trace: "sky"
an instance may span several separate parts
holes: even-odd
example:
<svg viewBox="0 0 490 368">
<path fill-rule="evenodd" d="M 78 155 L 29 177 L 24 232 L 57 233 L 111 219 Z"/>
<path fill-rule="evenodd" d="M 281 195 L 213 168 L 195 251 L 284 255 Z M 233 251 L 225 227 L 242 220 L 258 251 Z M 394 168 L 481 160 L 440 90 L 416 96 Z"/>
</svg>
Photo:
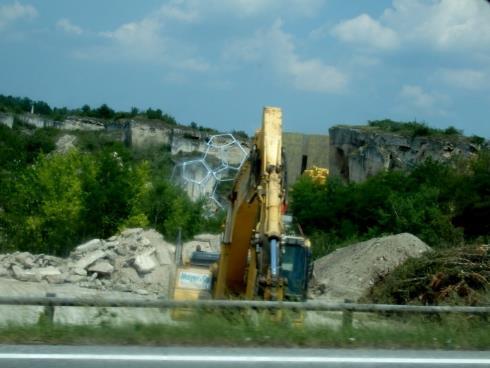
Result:
<svg viewBox="0 0 490 368">
<path fill-rule="evenodd" d="M 75 108 L 87 104 L 95 107 L 105 103 L 117 110 L 160 108 L 184 124 L 192 122 L 223 131 L 242 130 L 251 133 L 260 125 L 262 106 L 282 107 L 284 131 L 328 135 L 328 128 L 336 124 L 363 124 L 370 120 L 389 118 L 396 120 L 424 122 L 434 127 L 445 128 L 452 125 L 470 135 L 490 136 L 490 3 L 484 0 L 171 0 L 89 0 L 77 1 L 55 0 L 0 0 L 0 94 L 27 97 L 48 102 L 52 106 Z"/>
</svg>

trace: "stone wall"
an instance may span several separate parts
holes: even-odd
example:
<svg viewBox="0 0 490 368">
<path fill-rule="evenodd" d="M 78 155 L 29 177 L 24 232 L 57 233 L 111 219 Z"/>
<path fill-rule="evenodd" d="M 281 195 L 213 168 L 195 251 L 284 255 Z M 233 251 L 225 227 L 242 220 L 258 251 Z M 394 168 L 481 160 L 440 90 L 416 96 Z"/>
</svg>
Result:
<svg viewBox="0 0 490 368">
<path fill-rule="evenodd" d="M 330 129 L 330 175 L 341 177 L 344 181 L 359 182 L 382 171 L 397 169 L 406 170 L 429 158 L 436 161 L 447 162 L 458 156 L 468 157 L 477 153 L 482 148 L 472 143 L 468 138 L 461 136 L 446 136 L 442 135 L 432 136 L 407 136 L 379 130 L 364 126 L 335 126 Z"/>
<path fill-rule="evenodd" d="M 293 185 L 305 169 L 314 166 L 329 168 L 329 137 L 326 135 L 310 135 L 298 133 L 293 133 L 283 132 L 283 145 L 286 157 L 288 174 L 287 177 L 289 186 Z"/>
</svg>

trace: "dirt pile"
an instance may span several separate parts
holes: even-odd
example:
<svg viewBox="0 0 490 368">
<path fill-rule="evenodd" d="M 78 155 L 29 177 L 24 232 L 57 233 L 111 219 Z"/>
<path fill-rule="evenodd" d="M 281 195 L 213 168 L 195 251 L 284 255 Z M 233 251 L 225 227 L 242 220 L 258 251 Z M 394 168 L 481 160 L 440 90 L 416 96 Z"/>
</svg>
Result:
<svg viewBox="0 0 490 368">
<path fill-rule="evenodd" d="M 313 274 L 314 278 L 311 284 L 310 293 L 311 297 L 322 299 L 333 302 L 342 302 L 346 299 L 357 301 L 378 281 L 382 279 L 397 267 L 408 259 L 414 257 L 419 257 L 424 253 L 432 249 L 414 235 L 407 233 L 402 234 L 387 236 L 373 239 L 338 249 L 332 253 L 315 261 Z"/>
<path fill-rule="evenodd" d="M 377 284 L 371 291 L 368 300 L 380 303 L 409 304 L 427 304 L 432 305 L 449 304 L 481 305 L 490 303 L 490 245 L 478 245 L 439 250 L 431 254 L 409 261 Z"/>
</svg>

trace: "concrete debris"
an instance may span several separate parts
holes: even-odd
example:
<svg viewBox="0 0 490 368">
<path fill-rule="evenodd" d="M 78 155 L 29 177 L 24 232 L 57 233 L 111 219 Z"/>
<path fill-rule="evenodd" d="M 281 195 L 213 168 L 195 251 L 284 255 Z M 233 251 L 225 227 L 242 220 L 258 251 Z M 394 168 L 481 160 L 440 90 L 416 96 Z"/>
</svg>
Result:
<svg viewBox="0 0 490 368">
<path fill-rule="evenodd" d="M 26 270 L 17 265 L 13 265 L 12 268 L 13 276 L 17 279 L 21 281 L 28 281 L 33 282 L 40 281 L 40 278 L 38 274 L 31 270 Z"/>
<path fill-rule="evenodd" d="M 346 299 L 354 302 L 366 294 L 375 283 L 409 258 L 421 256 L 424 252 L 431 251 L 430 247 L 414 235 L 407 233 L 388 236 L 373 239 L 341 248 L 326 256 L 315 261 L 313 274 L 314 278 L 311 284 L 311 297 L 323 299 L 332 302 L 342 302 Z"/>
<path fill-rule="evenodd" d="M 85 276 L 87 275 L 87 271 L 85 269 L 81 268 L 74 268 L 73 270 L 73 274 L 79 276 Z"/>
<path fill-rule="evenodd" d="M 9 275 L 9 271 L 5 268 L 6 267 L 0 266 L 0 277 L 4 277 Z"/>
<path fill-rule="evenodd" d="M 145 252 L 144 254 L 141 254 L 135 257 L 134 265 L 138 272 L 142 274 L 145 274 L 153 270 L 156 266 L 156 261 L 154 256 L 153 258 L 153 253 L 155 252 L 154 248 L 153 250 Z"/>
<path fill-rule="evenodd" d="M 114 267 L 107 261 L 101 261 L 96 263 L 88 268 L 88 271 L 96 273 L 102 275 L 109 275 L 113 273 L 114 269 Z"/>
<path fill-rule="evenodd" d="M 60 284 L 64 283 L 66 279 L 64 275 L 60 274 L 56 275 L 48 275 L 43 278 L 50 284 Z"/>
<path fill-rule="evenodd" d="M 75 264 L 75 268 L 80 269 L 85 269 L 99 259 L 103 258 L 106 254 L 102 250 L 98 249 L 91 253 L 90 253 L 82 258 Z"/>
<path fill-rule="evenodd" d="M 39 268 L 36 270 L 38 274 L 42 277 L 49 276 L 57 275 L 61 275 L 61 274 L 60 270 L 52 266 L 47 266 L 49 267 Z"/>
<path fill-rule="evenodd" d="M 134 228 L 125 230 L 121 233 L 113 236 L 106 240 L 100 239 L 95 239 L 82 243 L 74 249 L 68 257 L 64 258 L 41 254 L 36 255 L 26 252 L 16 252 L 8 254 L 0 254 L 0 283 L 9 278 L 20 281 L 48 285 L 63 284 L 72 287 L 94 289 L 101 292 L 129 292 L 141 295 L 150 295 L 168 298 L 175 272 L 175 246 L 165 241 L 163 236 L 156 231 L 151 229 Z M 207 239 L 208 235 L 203 236 Z"/>
<path fill-rule="evenodd" d="M 34 265 L 34 261 L 33 257 L 30 253 L 26 252 L 21 252 L 23 253 L 19 253 L 15 256 L 15 260 L 23 266 L 27 268 L 32 268 Z"/>
<path fill-rule="evenodd" d="M 142 233 L 143 231 L 143 229 L 141 228 L 130 228 L 132 229 L 127 229 L 123 231 L 122 231 L 121 235 L 124 239 L 125 238 L 133 236 L 136 236 Z"/>
<path fill-rule="evenodd" d="M 98 249 L 102 246 L 102 241 L 99 239 L 93 239 L 81 245 L 80 245 L 75 248 L 75 252 L 80 253 L 84 253 L 94 251 Z"/>
</svg>

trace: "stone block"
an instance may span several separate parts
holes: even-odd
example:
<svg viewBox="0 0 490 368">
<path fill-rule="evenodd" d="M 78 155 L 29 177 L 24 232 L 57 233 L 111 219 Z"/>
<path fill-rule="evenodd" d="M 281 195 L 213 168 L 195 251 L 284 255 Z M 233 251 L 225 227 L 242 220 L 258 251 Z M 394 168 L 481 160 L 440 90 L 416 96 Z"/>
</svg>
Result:
<svg viewBox="0 0 490 368">
<path fill-rule="evenodd" d="M 109 275 L 113 273 L 114 269 L 114 268 L 109 262 L 105 261 L 99 261 L 94 264 L 88 268 L 88 271 L 93 272 L 95 272 L 101 275 Z"/>
<path fill-rule="evenodd" d="M 154 249 L 153 251 L 144 253 L 137 256 L 136 257 L 134 262 L 134 266 L 138 272 L 144 274 L 152 271 L 157 265 L 157 263 L 153 255 Z"/>
<path fill-rule="evenodd" d="M 102 241 L 99 239 L 93 239 L 83 244 L 76 247 L 75 250 L 76 253 L 83 253 L 92 252 L 96 250 L 101 248 L 103 245 Z"/>
<path fill-rule="evenodd" d="M 25 270 L 20 267 L 16 265 L 12 266 L 13 275 L 17 280 L 22 281 L 32 282 L 36 282 L 40 281 L 40 276 L 35 272 L 31 270 Z"/>
<path fill-rule="evenodd" d="M 96 261 L 106 256 L 106 253 L 101 250 L 97 250 L 93 252 L 86 255 L 76 262 L 75 267 L 76 268 L 81 269 L 85 269 Z"/>
</svg>

